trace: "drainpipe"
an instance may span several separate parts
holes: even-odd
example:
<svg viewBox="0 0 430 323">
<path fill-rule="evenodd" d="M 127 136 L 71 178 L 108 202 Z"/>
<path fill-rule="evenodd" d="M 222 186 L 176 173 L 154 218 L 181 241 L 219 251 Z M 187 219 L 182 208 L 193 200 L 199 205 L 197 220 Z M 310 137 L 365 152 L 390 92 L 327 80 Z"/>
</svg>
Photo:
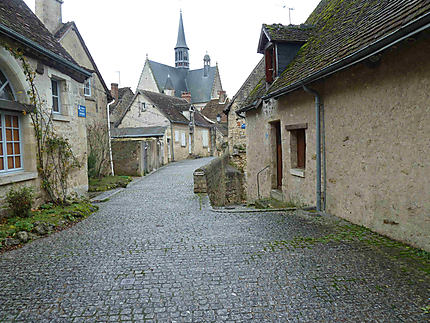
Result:
<svg viewBox="0 0 430 323">
<path fill-rule="evenodd" d="M 175 138 L 174 140 L 173 124 L 174 123 L 170 122 L 171 134 L 171 143 L 170 141 L 171 147 L 171 162 L 175 161 L 174 156 L 174 142 Z"/>
<path fill-rule="evenodd" d="M 114 169 L 112 153 L 111 136 L 110 116 L 110 107 L 115 101 L 114 99 L 113 101 L 107 104 L 107 118 L 108 128 L 109 146 L 109 154 L 111 173 L 113 177 L 114 175 Z"/>
<path fill-rule="evenodd" d="M 315 103 L 316 125 L 316 177 L 317 175 L 316 182 L 316 187 L 317 203 L 316 207 L 318 212 L 322 211 L 321 210 L 321 140 L 320 117 L 320 108 L 321 102 L 319 93 L 316 91 L 307 87 L 303 84 L 302 86 L 305 91 L 311 94 L 315 97 Z"/>
<path fill-rule="evenodd" d="M 325 213 L 326 209 L 326 189 L 327 185 L 326 176 L 326 155 L 325 134 L 325 109 L 324 104 L 321 104 L 321 119 L 322 123 L 321 127 L 322 127 L 321 131 L 322 149 L 322 157 L 323 171 L 322 169 L 323 175 L 322 173 L 323 181 L 323 204 L 322 208 Z"/>
</svg>

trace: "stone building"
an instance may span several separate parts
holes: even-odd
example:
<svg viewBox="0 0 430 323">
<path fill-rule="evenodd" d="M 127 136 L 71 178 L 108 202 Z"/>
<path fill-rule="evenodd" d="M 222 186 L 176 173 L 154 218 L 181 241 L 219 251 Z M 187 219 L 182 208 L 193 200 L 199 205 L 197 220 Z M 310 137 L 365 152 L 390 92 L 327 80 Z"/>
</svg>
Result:
<svg viewBox="0 0 430 323">
<path fill-rule="evenodd" d="M 203 68 L 194 70 L 189 70 L 189 49 L 186 43 L 182 15 L 182 11 L 180 17 L 177 41 L 175 48 L 175 66 L 171 66 L 149 60 L 147 56 L 138 84 L 137 89 L 167 94 L 181 98 L 186 98 L 200 111 L 210 100 L 219 98 L 225 96 L 225 92 L 223 91 L 218 66 L 211 66 L 211 59 L 207 53 L 203 59 Z"/>
<path fill-rule="evenodd" d="M 227 118 L 228 137 L 227 140 L 230 153 L 236 166 L 242 171 L 246 171 L 246 165 L 247 161 L 246 156 L 247 133 L 246 128 L 246 124 L 244 115 L 236 113 L 242 106 L 250 96 L 256 92 L 255 88 L 264 77 L 264 72 L 265 66 L 263 57 L 254 68 L 243 84 L 223 111 Z"/>
<path fill-rule="evenodd" d="M 213 144 L 214 148 L 214 154 L 218 155 L 218 156 L 222 155 L 225 149 L 228 138 L 228 133 L 227 116 L 223 112 L 229 102 L 225 96 L 218 99 L 214 99 L 208 102 L 205 106 L 200 112 L 203 117 L 210 123 L 213 125 L 212 132 L 213 130 L 212 140 L 214 140 Z"/>
<path fill-rule="evenodd" d="M 212 126 L 187 100 L 164 94 L 148 91 L 138 90 L 130 102 L 127 108 L 123 110 L 122 114 L 117 120 L 114 126 L 121 129 L 129 129 L 128 132 L 135 128 L 162 127 L 166 128 L 162 141 L 160 138 L 160 152 L 162 152 L 162 165 L 172 161 L 176 161 L 188 158 L 192 156 L 210 156 L 213 152 L 213 148 L 211 138 L 211 130 Z"/>
<path fill-rule="evenodd" d="M 63 1 L 55 0 L 36 0 L 35 12 L 38 17 L 46 27 L 73 58 L 79 64 L 92 73 L 92 76 L 85 81 L 83 90 L 85 99 L 85 108 L 87 127 L 91 127 L 93 131 L 88 131 L 89 148 L 92 146 L 98 146 L 93 141 L 97 141 L 106 145 L 109 139 L 107 130 L 108 120 L 107 105 L 112 99 L 110 91 L 107 87 L 99 70 L 76 25 L 73 21 L 65 23 L 62 22 L 62 5 Z M 109 167 L 107 151 L 105 146 L 104 155 L 98 157 L 105 160 L 103 173 L 109 173 Z M 95 131 L 103 132 L 105 139 L 101 141 L 99 138 L 89 138 Z M 100 150 L 96 147 L 92 150 Z M 102 134 L 97 134 L 98 137 Z"/>
<path fill-rule="evenodd" d="M 109 107 L 110 118 L 111 128 L 115 127 L 121 117 L 129 106 L 131 102 L 134 97 L 134 94 L 130 87 L 118 88 L 118 84 L 112 82 L 111 87 L 111 94 L 114 99 L 114 101 Z"/>
<path fill-rule="evenodd" d="M 310 205 L 369 228 L 380 233 L 430 251 L 430 202 L 428 194 L 430 190 L 430 120 L 429 99 L 430 87 L 428 54 L 430 49 L 429 1 L 373 1 L 333 0 L 321 2 L 303 26 L 263 25 L 258 48 L 265 58 L 265 77 L 251 92 L 247 100 L 237 112 L 246 114 L 247 134 L 247 178 L 248 182 L 247 195 L 250 200 L 271 195 L 300 204 Z M 258 191 L 257 176 L 260 184 Z"/>
<path fill-rule="evenodd" d="M 2 45 L 0 49 L 0 139 L 0 195 L 2 196 L 14 185 L 32 185 L 38 189 L 40 185 L 36 162 L 36 142 L 30 116 L 25 112 L 31 99 L 27 93 L 30 87 L 22 66 L 4 47 L 5 45 L 22 49 L 32 69 L 36 71 L 35 84 L 41 100 L 45 102 L 44 110 L 52 116 L 54 130 L 60 135 L 68 139 L 74 153 L 82 165 L 79 169 L 75 169 L 69 179 L 69 189 L 80 194 L 85 194 L 88 188 L 87 169 L 86 120 L 78 114 L 79 106 L 85 106 L 84 87 L 85 80 L 91 76 L 91 72 L 80 66 L 45 27 L 22 0 L 2 0 L 0 4 L 0 41 Z"/>
</svg>

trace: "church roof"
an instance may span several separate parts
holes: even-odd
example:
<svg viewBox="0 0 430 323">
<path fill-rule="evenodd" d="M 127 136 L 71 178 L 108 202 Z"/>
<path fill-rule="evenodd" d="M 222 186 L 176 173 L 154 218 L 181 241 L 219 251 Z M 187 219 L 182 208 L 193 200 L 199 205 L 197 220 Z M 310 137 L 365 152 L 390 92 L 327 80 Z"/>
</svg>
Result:
<svg viewBox="0 0 430 323">
<path fill-rule="evenodd" d="M 185 48 L 189 49 L 186 43 L 184 29 L 183 25 L 182 12 L 180 14 L 180 19 L 179 23 L 178 34 L 177 43 L 175 49 L 178 48 Z"/>
<path fill-rule="evenodd" d="M 175 97 L 181 97 L 182 92 L 190 92 L 192 103 L 208 102 L 211 98 L 212 90 L 217 71 L 217 67 L 210 67 L 208 76 L 204 78 L 204 69 L 190 70 L 177 68 L 163 64 L 154 61 L 148 60 L 151 70 L 159 88 L 160 92 L 164 90 L 166 85 L 168 76 L 170 75 L 171 81 L 175 90 Z"/>
</svg>

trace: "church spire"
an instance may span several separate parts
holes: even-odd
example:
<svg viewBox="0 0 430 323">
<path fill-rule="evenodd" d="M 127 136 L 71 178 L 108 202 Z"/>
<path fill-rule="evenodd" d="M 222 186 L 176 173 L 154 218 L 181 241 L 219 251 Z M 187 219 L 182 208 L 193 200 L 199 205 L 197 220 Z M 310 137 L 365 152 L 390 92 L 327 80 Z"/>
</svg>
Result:
<svg viewBox="0 0 430 323">
<path fill-rule="evenodd" d="M 188 51 L 189 49 L 186 43 L 182 16 L 182 9 L 180 12 L 180 16 L 178 34 L 177 43 L 175 49 L 175 67 L 178 68 L 184 68 L 188 69 L 189 67 L 189 62 Z"/>
</svg>

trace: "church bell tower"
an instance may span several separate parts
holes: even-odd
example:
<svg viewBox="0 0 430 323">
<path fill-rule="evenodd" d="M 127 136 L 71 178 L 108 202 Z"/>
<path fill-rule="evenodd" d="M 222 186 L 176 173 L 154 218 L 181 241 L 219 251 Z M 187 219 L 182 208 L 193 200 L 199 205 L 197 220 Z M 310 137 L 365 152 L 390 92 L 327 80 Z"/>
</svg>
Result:
<svg viewBox="0 0 430 323">
<path fill-rule="evenodd" d="M 182 10 L 180 13 L 180 17 L 177 42 L 175 49 L 175 67 L 178 68 L 182 68 L 189 69 L 189 58 L 188 51 L 189 49 L 186 43 L 184 30 L 182 16 Z"/>
</svg>

